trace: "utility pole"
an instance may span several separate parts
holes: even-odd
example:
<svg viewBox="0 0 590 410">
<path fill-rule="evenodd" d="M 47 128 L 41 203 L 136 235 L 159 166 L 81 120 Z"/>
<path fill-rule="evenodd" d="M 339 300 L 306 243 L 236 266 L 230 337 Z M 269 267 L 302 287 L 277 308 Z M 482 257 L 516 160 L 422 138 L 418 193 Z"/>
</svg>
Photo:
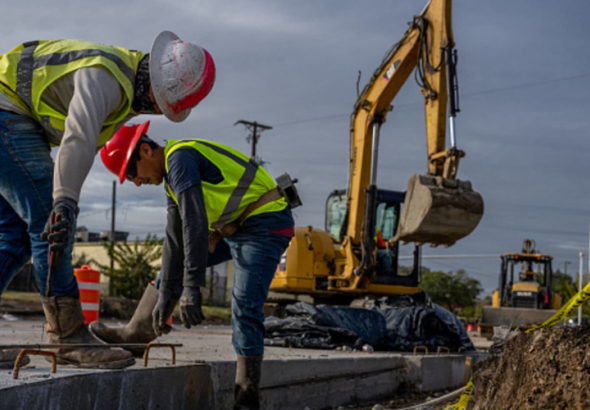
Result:
<svg viewBox="0 0 590 410">
<path fill-rule="evenodd" d="M 110 236 L 111 252 L 114 250 L 115 240 L 115 224 L 116 202 L 116 180 L 114 180 L 112 190 L 112 196 L 111 219 L 111 229 Z M 112 284 L 112 276 L 114 272 L 114 259 L 112 253 L 110 254 L 110 270 L 111 278 L 109 278 L 109 293 L 111 296 L 114 290 Z"/>
<path fill-rule="evenodd" d="M 249 132 L 250 130 L 252 134 L 247 137 L 247 142 L 252 142 L 252 148 L 251 159 L 256 161 L 256 146 L 260 137 L 260 133 L 264 131 L 272 129 L 272 127 L 267 125 L 260 124 L 255 121 L 251 122 L 243 120 L 239 120 L 233 125 L 243 124 Z"/>
<path fill-rule="evenodd" d="M 580 273 L 578 276 L 578 282 L 579 280 L 578 287 L 578 292 L 582 292 L 582 272 L 584 272 L 584 256 L 587 256 L 583 253 L 585 252 L 580 252 Z M 579 327 L 582 323 L 582 306 L 581 304 L 578 308 L 578 325 Z"/>
<path fill-rule="evenodd" d="M 567 266 L 572 263 L 569 261 L 565 261 L 564 264 L 564 272 L 567 276 Z"/>
</svg>

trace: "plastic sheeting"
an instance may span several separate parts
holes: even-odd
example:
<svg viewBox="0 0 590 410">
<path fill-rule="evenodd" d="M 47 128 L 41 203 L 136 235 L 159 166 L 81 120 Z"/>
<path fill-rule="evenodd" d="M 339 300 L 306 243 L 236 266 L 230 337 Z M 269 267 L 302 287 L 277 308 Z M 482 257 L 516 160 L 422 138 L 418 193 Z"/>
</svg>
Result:
<svg viewBox="0 0 590 410">
<path fill-rule="evenodd" d="M 447 347 L 452 351 L 457 351 L 461 348 L 468 350 L 475 350 L 461 322 L 452 313 L 431 301 L 427 294 L 422 292 L 412 296 L 404 295 L 365 301 L 362 308 L 335 306 L 315 306 L 302 302 L 287 306 L 285 319 L 270 317 L 265 320 L 265 345 L 322 349 L 331 349 L 344 346 L 359 350 L 369 344 L 376 351 L 411 351 L 417 346 L 427 346 L 430 351 L 434 351 L 439 347 Z"/>
</svg>

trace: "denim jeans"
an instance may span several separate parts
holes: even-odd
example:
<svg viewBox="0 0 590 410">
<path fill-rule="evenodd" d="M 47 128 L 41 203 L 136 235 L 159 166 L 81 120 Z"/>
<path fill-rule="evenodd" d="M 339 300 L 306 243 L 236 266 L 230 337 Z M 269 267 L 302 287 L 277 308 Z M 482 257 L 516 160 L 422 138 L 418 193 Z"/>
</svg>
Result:
<svg viewBox="0 0 590 410">
<path fill-rule="evenodd" d="M 42 295 L 44 295 L 48 270 L 48 243 L 41 240 L 40 235 L 53 207 L 53 161 L 50 155 L 50 147 L 42 127 L 31 118 L 6 111 L 0 110 L 0 294 L 5 290 L 14 276 L 32 256 L 36 283 Z M 72 239 L 62 258 L 61 265 L 54 275 L 52 296 L 65 296 L 78 297 L 78 289 L 71 263 L 71 256 L 74 238 L 72 234 Z"/>
<path fill-rule="evenodd" d="M 242 233 L 238 231 L 233 235 L 219 242 L 214 253 L 209 255 L 208 266 L 212 266 L 232 259 L 235 271 L 232 292 L 232 342 L 235 352 L 241 356 L 262 356 L 264 351 L 264 324 L 263 306 L 266 301 L 270 285 L 280 261 L 281 256 L 289 244 L 290 238 L 266 232 L 258 233 Z M 159 288 L 159 277 L 156 281 L 156 287 Z"/>
</svg>

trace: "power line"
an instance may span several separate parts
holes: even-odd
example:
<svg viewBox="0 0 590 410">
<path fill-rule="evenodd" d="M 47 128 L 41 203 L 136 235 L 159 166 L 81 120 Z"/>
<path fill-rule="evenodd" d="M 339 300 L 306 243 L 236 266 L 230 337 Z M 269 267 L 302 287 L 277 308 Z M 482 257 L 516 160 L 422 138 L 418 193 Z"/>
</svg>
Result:
<svg viewBox="0 0 590 410">
<path fill-rule="evenodd" d="M 496 254 L 482 254 L 480 255 L 475 254 L 471 255 L 422 255 L 420 259 L 457 259 L 478 258 L 497 258 L 500 256 Z M 401 256 L 397 259 L 404 260 L 409 260 L 415 258 L 412 256 Z"/>
<path fill-rule="evenodd" d="M 590 77 L 590 73 L 584 73 L 578 75 L 547 80 L 525 83 L 485 90 L 462 94 L 461 97 L 466 98 L 464 97 L 476 96 L 484 94 L 515 90 L 515 89 L 524 88 L 545 84 L 567 81 L 588 77 Z M 349 117 L 351 114 L 336 114 L 327 116 L 303 119 L 276 124 L 275 127 L 296 125 L 305 123 L 321 121 L 338 118 Z M 395 105 L 395 109 L 399 108 L 418 105 L 423 105 L 423 102 L 417 102 Z"/>
</svg>

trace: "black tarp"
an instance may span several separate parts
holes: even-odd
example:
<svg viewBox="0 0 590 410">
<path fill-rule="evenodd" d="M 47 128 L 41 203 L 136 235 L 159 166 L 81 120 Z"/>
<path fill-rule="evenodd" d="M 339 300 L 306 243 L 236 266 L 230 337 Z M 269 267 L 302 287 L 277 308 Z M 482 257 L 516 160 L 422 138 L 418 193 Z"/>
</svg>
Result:
<svg viewBox="0 0 590 410">
<path fill-rule="evenodd" d="M 461 348 L 468 350 L 475 350 L 460 321 L 450 312 L 431 301 L 427 294 L 422 292 L 416 295 L 389 297 L 365 302 L 363 308 L 357 308 L 338 306 L 315 306 L 302 302 L 287 306 L 285 319 L 270 317 L 265 320 L 265 345 L 272 346 L 333 349 L 337 347 L 345 346 L 355 349 L 360 349 L 365 345 L 370 345 L 376 351 L 411 351 L 417 346 L 427 346 L 430 351 L 435 351 L 439 347 L 447 347 L 453 351 L 457 351 Z"/>
</svg>

